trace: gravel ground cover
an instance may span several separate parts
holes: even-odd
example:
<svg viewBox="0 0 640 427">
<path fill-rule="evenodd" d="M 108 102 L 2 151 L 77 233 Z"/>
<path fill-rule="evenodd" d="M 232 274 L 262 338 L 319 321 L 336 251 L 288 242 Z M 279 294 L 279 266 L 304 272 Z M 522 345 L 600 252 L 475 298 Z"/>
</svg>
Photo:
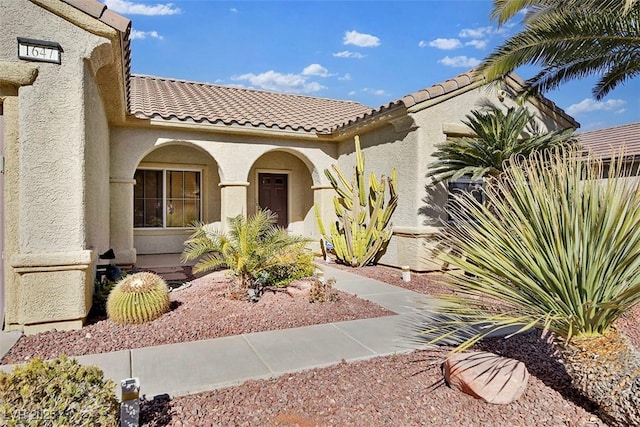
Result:
<svg viewBox="0 0 640 427">
<path fill-rule="evenodd" d="M 141 423 L 146 426 L 420 426 L 426 425 L 456 427 L 481 426 L 574 426 L 587 427 L 604 426 L 591 405 L 571 388 L 569 378 L 537 331 L 507 339 L 491 339 L 480 344 L 478 348 L 524 361 L 531 375 L 527 391 L 518 401 L 509 405 L 489 405 L 453 390 L 443 384 L 440 366 L 447 348 L 401 354 L 288 374 L 274 379 L 249 381 L 235 387 L 176 398 L 158 396 L 142 402 Z M 301 295 L 291 296 L 281 293 L 267 294 L 257 305 L 223 300 L 224 284 L 219 275 L 202 277 L 192 282 L 192 286 L 173 294 L 173 310 L 162 321 L 124 331 L 102 318 L 76 332 L 52 332 L 23 338 L 2 363 L 21 361 L 34 356 L 51 357 L 59 353 L 110 351 L 117 349 L 112 342 L 124 332 L 131 333 L 134 339 L 126 345 L 134 347 L 198 339 L 215 329 L 220 336 L 262 330 L 300 326 L 315 323 L 388 315 L 389 311 L 342 293 L 337 304 L 311 304 Z M 410 282 L 403 282 L 400 269 L 380 266 L 355 269 L 330 263 L 333 268 L 339 268 L 419 292 L 434 294 L 447 292 L 447 288 L 439 283 L 440 273 L 412 274 Z M 640 307 L 636 307 L 616 325 L 631 338 L 636 347 L 640 346 Z M 208 301 L 202 309 L 196 303 L 212 296 L 225 302 L 215 306 Z M 180 324 L 187 319 L 196 319 L 200 316 L 213 316 L 216 311 L 223 318 L 199 317 L 180 330 Z"/>
<path fill-rule="evenodd" d="M 76 331 L 52 331 L 29 336 L 23 336 L 2 360 L 1 364 L 20 363 L 35 357 L 50 359 L 62 354 L 75 356 L 189 341 L 193 341 L 272 330 L 390 315 L 394 313 L 372 303 L 339 291 L 337 301 L 324 303 L 310 303 L 306 294 L 301 292 L 267 291 L 257 303 L 230 300 L 224 297 L 227 283 L 223 273 L 218 272 L 192 280 L 189 287 L 171 293 L 171 311 L 158 319 L 143 325 L 119 325 L 105 318 L 91 318 L 86 326 Z"/>
</svg>

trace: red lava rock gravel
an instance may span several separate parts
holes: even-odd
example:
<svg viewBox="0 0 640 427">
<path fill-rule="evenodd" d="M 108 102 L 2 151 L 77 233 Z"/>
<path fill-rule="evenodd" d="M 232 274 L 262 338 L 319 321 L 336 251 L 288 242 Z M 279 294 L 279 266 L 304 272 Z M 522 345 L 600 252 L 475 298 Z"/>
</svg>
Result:
<svg viewBox="0 0 640 427">
<path fill-rule="evenodd" d="M 61 354 L 75 356 L 189 341 L 201 340 L 261 331 L 300 327 L 318 324 L 390 315 L 394 313 L 370 302 L 338 291 L 338 301 L 323 303 L 310 303 L 306 294 L 298 293 L 291 295 L 282 289 L 275 292 L 267 291 L 257 303 L 229 300 L 223 296 L 227 287 L 226 280 L 219 272 L 193 280 L 190 287 L 171 292 L 171 311 L 160 318 L 143 325 L 119 325 L 107 319 L 95 319 L 80 330 L 49 332 L 21 337 L 18 342 L 2 360 L 2 364 L 20 363 L 34 357 L 53 358 Z"/>
<path fill-rule="evenodd" d="M 592 405 L 571 388 L 570 380 L 561 364 L 554 357 L 551 348 L 536 331 L 508 338 L 482 341 L 476 348 L 523 361 L 531 375 L 527 389 L 519 400 L 509 405 L 490 405 L 455 391 L 443 384 L 440 366 L 448 349 L 414 352 L 315 369 L 267 380 L 252 380 L 235 387 L 182 397 L 157 396 L 141 403 L 141 425 L 152 426 L 442 426 L 452 427 L 553 426 L 594 427 L 607 425 L 598 418 Z M 225 286 L 221 282 L 199 279 L 193 287 L 174 293 L 174 310 L 157 323 L 125 329 L 103 320 L 76 333 L 63 332 L 44 334 L 39 338 L 23 338 L 4 362 L 49 352 L 53 354 L 90 345 L 91 350 L 112 351 L 116 344 L 100 345 L 85 337 L 87 332 L 108 342 L 122 334 L 131 334 L 136 347 L 153 344 L 144 340 L 173 342 L 203 337 L 210 329 L 220 336 L 266 329 L 299 326 L 301 321 L 305 324 L 344 320 L 355 314 L 345 314 L 340 305 L 348 303 L 360 318 L 390 314 L 375 305 L 341 294 L 340 304 L 312 304 L 281 294 L 268 294 L 256 305 L 224 300 L 221 296 Z M 343 269 L 415 291 L 431 294 L 446 292 L 447 288 L 438 283 L 439 274 L 412 274 L 411 282 L 403 282 L 399 269 L 380 266 L 355 269 L 330 263 L 331 267 Z M 640 307 L 636 307 L 616 324 L 629 336 L 636 347 L 640 346 Z M 221 302 L 211 303 L 210 295 L 216 295 Z M 204 298 L 209 302 L 202 307 L 197 302 Z M 214 314 L 224 312 L 222 319 Z"/>
</svg>

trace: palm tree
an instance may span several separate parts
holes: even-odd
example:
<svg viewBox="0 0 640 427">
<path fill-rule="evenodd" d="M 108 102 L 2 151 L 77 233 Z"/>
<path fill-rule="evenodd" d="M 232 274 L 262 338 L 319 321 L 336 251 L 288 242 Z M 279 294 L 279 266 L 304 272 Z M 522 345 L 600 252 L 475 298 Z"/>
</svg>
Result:
<svg viewBox="0 0 640 427">
<path fill-rule="evenodd" d="M 504 76 L 518 67 L 527 64 L 542 66 L 541 72 L 528 80 L 531 90 L 544 92 L 570 80 L 592 75 L 598 76 L 599 80 L 592 91 L 595 98 L 600 100 L 619 84 L 640 74 L 640 1 L 634 0 L 494 0 L 493 18 L 502 25 L 522 10 L 527 10 L 523 30 L 506 41 L 484 60 L 478 69 L 491 81 Z"/>
<path fill-rule="evenodd" d="M 492 332 L 480 325 L 494 324 L 493 330 L 517 327 L 517 333 L 535 328 L 553 333 L 557 348 L 575 387 L 594 402 L 612 425 L 640 425 L 640 356 L 624 335 L 616 330 L 614 323 L 640 300 L 640 181 L 621 178 L 627 174 L 622 162 L 614 159 L 609 167 L 584 155 L 577 147 L 561 146 L 543 153 L 535 152 L 528 158 L 511 157 L 502 178 L 490 181 L 485 191 L 490 207 L 479 203 L 472 197 L 461 195 L 455 206 L 456 225 L 445 225 L 440 237 L 443 246 L 456 249 L 439 253 L 442 260 L 461 270 L 448 270 L 446 280 L 456 293 L 441 297 L 443 302 L 437 311 L 444 320 L 422 327 L 423 334 L 431 343 L 442 342 L 454 335 L 466 337 L 456 350 L 464 350 Z M 475 221 L 463 221 L 471 214 Z"/>
<path fill-rule="evenodd" d="M 258 210 L 254 215 L 246 218 L 242 214 L 228 219 L 229 232 L 227 233 L 212 229 L 210 225 L 199 223 L 194 228 L 194 232 L 186 242 L 182 257 L 182 261 L 199 260 L 194 267 L 194 272 L 212 271 L 222 267 L 228 267 L 232 275 L 229 291 L 229 297 L 237 299 L 245 299 L 253 296 L 258 297 L 266 284 L 264 279 L 271 273 L 281 267 L 289 267 L 302 271 L 309 270 L 295 264 L 302 263 L 311 267 L 312 261 L 305 248 L 309 240 L 301 236 L 289 235 L 285 229 L 277 226 L 277 215 L 268 210 Z"/>
<path fill-rule="evenodd" d="M 536 125 L 533 114 L 524 107 L 511 107 L 505 112 L 498 107 L 491 105 L 487 111 L 473 110 L 464 123 L 475 133 L 476 137 L 455 137 L 436 145 L 437 151 L 432 155 L 438 159 L 429 165 L 428 177 L 433 177 L 436 183 L 448 179 L 455 180 L 466 175 L 470 176 L 473 181 L 488 177 L 494 177 L 502 173 L 504 162 L 513 155 L 527 155 L 535 149 L 545 149 L 569 140 L 574 130 L 568 129 L 562 131 L 542 132 Z"/>
</svg>

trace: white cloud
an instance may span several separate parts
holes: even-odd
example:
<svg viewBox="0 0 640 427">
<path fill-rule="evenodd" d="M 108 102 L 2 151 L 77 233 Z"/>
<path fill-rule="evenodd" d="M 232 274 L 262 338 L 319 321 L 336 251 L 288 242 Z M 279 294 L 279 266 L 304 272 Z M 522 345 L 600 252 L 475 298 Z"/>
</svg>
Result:
<svg viewBox="0 0 640 427">
<path fill-rule="evenodd" d="M 117 13 L 133 15 L 146 15 L 150 16 L 161 15 L 171 15 L 181 13 L 181 9 L 177 8 L 171 3 L 150 5 L 124 0 L 105 0 L 105 3 L 109 9 Z"/>
<path fill-rule="evenodd" d="M 444 58 L 438 61 L 438 63 L 448 66 L 453 67 L 462 67 L 471 68 L 479 65 L 481 61 L 477 59 L 472 57 L 462 56 L 456 56 L 452 57 L 446 56 Z"/>
<path fill-rule="evenodd" d="M 379 89 L 375 89 L 365 88 L 361 90 L 364 92 L 370 93 L 376 96 L 384 97 L 388 97 L 389 95 L 385 90 Z"/>
<path fill-rule="evenodd" d="M 231 8 L 230 11 L 231 12 L 236 13 L 239 11 L 235 8 Z"/>
<path fill-rule="evenodd" d="M 465 46 L 472 46 L 478 49 L 482 49 L 486 48 L 488 44 L 487 40 L 476 39 L 465 43 Z"/>
<path fill-rule="evenodd" d="M 307 76 L 313 76 L 328 77 L 329 75 L 328 70 L 324 67 L 319 64 L 312 64 L 306 67 L 305 67 L 302 73 L 302 75 Z"/>
<path fill-rule="evenodd" d="M 161 40 L 163 39 L 163 36 L 159 35 L 156 31 L 140 31 L 133 29 L 132 30 L 130 36 L 131 41 L 132 40 L 141 39 L 153 38 Z"/>
<path fill-rule="evenodd" d="M 349 50 L 338 52 L 333 54 L 334 57 L 345 58 L 363 59 L 366 55 L 361 54 L 361 53 L 349 51 Z"/>
<path fill-rule="evenodd" d="M 428 46 L 428 43 L 423 40 L 421 40 L 418 44 L 418 45 L 420 48 L 424 48 L 424 47 Z"/>
<path fill-rule="evenodd" d="M 484 27 L 470 28 L 461 30 L 458 35 L 459 37 L 476 39 L 480 39 L 485 38 L 492 35 L 505 33 L 507 30 L 506 26 L 500 27 L 500 28 L 489 26 Z"/>
<path fill-rule="evenodd" d="M 439 38 L 428 42 L 428 46 L 443 50 L 449 50 L 456 49 L 462 47 L 462 43 L 457 39 L 453 38 L 451 39 Z"/>
<path fill-rule="evenodd" d="M 232 77 L 232 80 L 239 81 L 248 81 L 252 86 L 267 90 L 289 93 L 311 93 L 326 89 L 326 87 L 316 82 L 308 81 L 306 77 L 302 75 L 289 73 L 284 74 L 272 70 L 259 74 L 249 73 Z"/>
<path fill-rule="evenodd" d="M 352 77 L 351 76 L 349 73 L 347 73 L 342 77 L 338 77 L 338 80 L 346 81 L 350 81 Z"/>
<path fill-rule="evenodd" d="M 626 103 L 626 101 L 621 99 L 612 99 L 605 101 L 596 101 L 590 98 L 586 98 L 581 101 L 568 107 L 565 111 L 570 115 L 576 115 L 598 111 L 615 111 L 617 113 L 621 113 L 625 111 L 623 107 Z"/>
<path fill-rule="evenodd" d="M 380 39 L 377 37 L 369 34 L 361 33 L 354 31 L 346 31 L 343 41 L 344 45 L 354 45 L 360 47 L 376 47 L 380 45 Z"/>
</svg>

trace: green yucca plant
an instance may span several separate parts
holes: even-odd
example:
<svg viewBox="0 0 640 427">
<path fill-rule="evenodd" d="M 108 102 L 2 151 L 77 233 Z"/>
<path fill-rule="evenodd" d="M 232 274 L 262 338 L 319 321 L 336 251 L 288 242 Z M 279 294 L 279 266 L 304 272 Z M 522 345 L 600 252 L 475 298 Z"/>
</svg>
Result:
<svg viewBox="0 0 640 427">
<path fill-rule="evenodd" d="M 277 226 L 277 215 L 267 209 L 261 209 L 248 218 L 240 215 L 228 219 L 228 233 L 213 229 L 207 224 L 196 224 L 192 236 L 186 241 L 182 256 L 183 261 L 198 260 L 194 267 L 194 272 L 212 271 L 222 267 L 229 267 L 232 277 L 228 296 L 235 299 L 246 299 L 250 288 L 258 297 L 266 283 L 262 279 L 271 275 L 280 282 L 287 281 L 282 277 L 283 271 L 279 267 L 296 264 L 310 264 L 305 248 L 310 239 L 301 236 L 291 235 L 284 229 Z M 293 267 L 290 274 L 295 274 Z"/>
<path fill-rule="evenodd" d="M 170 309 L 170 300 L 168 287 L 165 281 L 155 273 L 147 272 L 139 272 L 121 279 L 111 291 L 107 301 L 107 313 L 110 320 L 122 324 L 142 324 L 157 319 Z"/>
<path fill-rule="evenodd" d="M 626 338 L 614 328 L 614 323 L 640 300 L 640 180 L 625 178 L 629 171 L 622 161 L 613 159 L 610 165 L 584 155 L 579 149 L 563 146 L 543 153 L 535 152 L 529 157 L 511 157 L 501 178 L 489 180 L 486 190 L 487 205 L 482 205 L 471 197 L 460 195 L 452 213 L 457 222 L 445 225 L 440 237 L 442 245 L 450 249 L 439 253 L 440 259 L 461 270 L 447 272 L 447 281 L 456 294 L 442 297 L 442 304 L 436 309 L 440 318 L 437 325 L 423 324 L 423 336 L 433 343 L 446 340 L 457 334 L 466 337 L 458 349 L 468 348 L 492 330 L 517 326 L 517 333 L 534 328 L 551 332 L 567 370 L 577 388 L 600 407 L 610 423 L 618 425 L 640 425 L 640 356 Z M 494 328 L 481 328 L 492 323 Z"/>
</svg>

